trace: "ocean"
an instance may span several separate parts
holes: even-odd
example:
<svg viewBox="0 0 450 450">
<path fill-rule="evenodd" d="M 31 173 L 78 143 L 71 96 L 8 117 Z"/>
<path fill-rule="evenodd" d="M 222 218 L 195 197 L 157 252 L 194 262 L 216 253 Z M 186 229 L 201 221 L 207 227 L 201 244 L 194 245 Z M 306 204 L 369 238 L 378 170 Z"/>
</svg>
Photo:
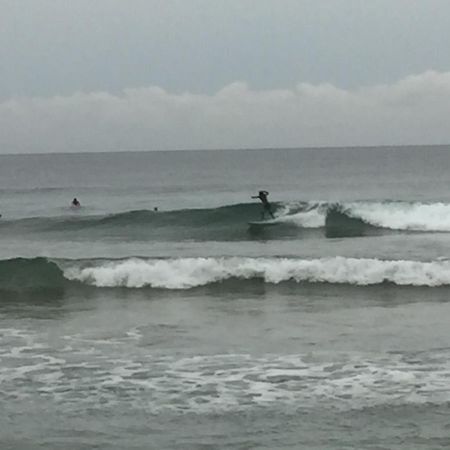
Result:
<svg viewBox="0 0 450 450">
<path fill-rule="evenodd" d="M 450 170 L 450 147 L 288 149 L 76 154 L 0 155 L 0 446 L 1 450 L 50 449 L 391 449 L 447 449 L 450 445 Z M 267 189 L 275 218 L 265 225 L 248 225 L 261 219 L 262 205 L 253 195 Z M 82 208 L 69 206 L 75 196 Z"/>
</svg>

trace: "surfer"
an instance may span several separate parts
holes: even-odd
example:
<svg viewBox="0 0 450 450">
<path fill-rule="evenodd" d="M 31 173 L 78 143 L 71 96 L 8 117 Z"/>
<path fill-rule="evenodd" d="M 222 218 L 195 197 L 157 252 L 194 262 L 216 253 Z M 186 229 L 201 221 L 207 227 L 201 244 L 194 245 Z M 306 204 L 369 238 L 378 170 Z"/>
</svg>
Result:
<svg viewBox="0 0 450 450">
<path fill-rule="evenodd" d="M 265 217 L 265 213 L 268 212 L 273 219 L 275 218 L 271 210 L 271 206 L 267 199 L 269 193 L 268 191 L 260 190 L 257 196 L 253 196 L 250 198 L 256 198 L 260 199 L 263 205 L 263 209 L 262 216 L 263 220 Z"/>
<path fill-rule="evenodd" d="M 77 198 L 74 198 L 72 201 L 71 206 L 77 208 L 81 207 L 81 205 Z"/>
</svg>

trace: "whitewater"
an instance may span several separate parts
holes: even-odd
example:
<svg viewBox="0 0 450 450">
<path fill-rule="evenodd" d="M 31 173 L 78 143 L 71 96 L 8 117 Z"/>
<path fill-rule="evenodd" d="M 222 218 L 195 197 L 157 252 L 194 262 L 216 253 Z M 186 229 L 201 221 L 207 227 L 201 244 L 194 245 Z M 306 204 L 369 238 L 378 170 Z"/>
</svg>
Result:
<svg viewBox="0 0 450 450">
<path fill-rule="evenodd" d="M 450 350 L 448 319 L 450 312 L 450 147 L 385 148 L 287 149 L 235 151 L 127 152 L 114 154 L 0 155 L 0 401 L 0 447 L 11 449 L 135 449 L 212 448 L 443 449 L 449 447 L 447 411 Z M 275 217 L 260 225 L 262 206 L 253 196 L 265 189 Z M 81 208 L 69 208 L 74 196 L 81 202 Z"/>
<path fill-rule="evenodd" d="M 311 260 L 305 260 L 281 258 L 189 258 L 165 260 L 146 260 L 135 258 L 123 261 L 103 263 L 97 266 L 80 268 L 72 267 L 65 270 L 63 275 L 70 280 L 76 280 L 99 287 L 117 287 L 140 288 L 147 286 L 156 288 L 177 289 L 187 289 L 225 281 L 230 279 L 253 280 L 262 280 L 268 283 L 276 284 L 292 280 L 298 282 L 349 284 L 362 286 L 389 282 L 399 285 L 424 286 L 437 286 L 450 285 L 450 262 L 446 261 L 423 262 L 415 261 L 386 261 L 374 259 L 363 259 L 336 257 Z"/>
<path fill-rule="evenodd" d="M 360 201 L 356 202 L 336 202 L 330 204 L 326 202 L 307 202 L 303 204 L 293 203 L 282 205 L 274 221 L 281 224 L 292 224 L 304 228 L 320 228 L 332 224 L 333 218 L 329 218 L 333 214 L 342 216 L 342 218 L 358 220 L 370 226 L 394 230 L 415 231 L 439 231 L 446 232 L 450 231 L 450 204 L 440 202 L 432 203 L 392 201 Z"/>
</svg>

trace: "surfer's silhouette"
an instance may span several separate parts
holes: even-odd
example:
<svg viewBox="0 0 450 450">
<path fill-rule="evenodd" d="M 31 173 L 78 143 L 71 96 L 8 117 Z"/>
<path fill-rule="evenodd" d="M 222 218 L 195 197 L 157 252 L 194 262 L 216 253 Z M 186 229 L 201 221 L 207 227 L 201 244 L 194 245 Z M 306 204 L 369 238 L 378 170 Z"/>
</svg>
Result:
<svg viewBox="0 0 450 450">
<path fill-rule="evenodd" d="M 81 205 L 77 198 L 74 198 L 72 201 L 71 206 L 75 208 L 77 208 L 81 207 Z"/>
<path fill-rule="evenodd" d="M 268 202 L 267 198 L 269 194 L 269 192 L 268 191 L 260 190 L 257 196 L 253 196 L 250 198 L 256 198 L 260 199 L 263 205 L 262 218 L 264 221 L 265 217 L 265 213 L 268 212 L 272 218 L 275 218 L 272 212 L 270 203 Z"/>
</svg>

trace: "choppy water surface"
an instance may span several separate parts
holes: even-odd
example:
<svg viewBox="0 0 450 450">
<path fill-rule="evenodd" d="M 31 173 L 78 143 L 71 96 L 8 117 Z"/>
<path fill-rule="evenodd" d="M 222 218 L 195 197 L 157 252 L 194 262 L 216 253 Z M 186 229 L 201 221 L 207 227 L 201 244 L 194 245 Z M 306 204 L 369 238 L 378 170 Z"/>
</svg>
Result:
<svg viewBox="0 0 450 450">
<path fill-rule="evenodd" d="M 447 412 L 450 399 L 450 340 L 448 332 L 450 271 L 449 250 L 450 237 L 449 148 L 414 148 L 293 150 L 13 156 L 0 156 L 0 401 L 0 444 L 4 449 L 242 448 L 431 449 L 450 446 Z M 261 189 L 269 190 L 275 217 L 266 226 L 248 224 L 260 220 L 261 206 L 249 197 Z M 73 197 L 79 198 L 83 208 L 72 209 L 68 206 Z"/>
</svg>

